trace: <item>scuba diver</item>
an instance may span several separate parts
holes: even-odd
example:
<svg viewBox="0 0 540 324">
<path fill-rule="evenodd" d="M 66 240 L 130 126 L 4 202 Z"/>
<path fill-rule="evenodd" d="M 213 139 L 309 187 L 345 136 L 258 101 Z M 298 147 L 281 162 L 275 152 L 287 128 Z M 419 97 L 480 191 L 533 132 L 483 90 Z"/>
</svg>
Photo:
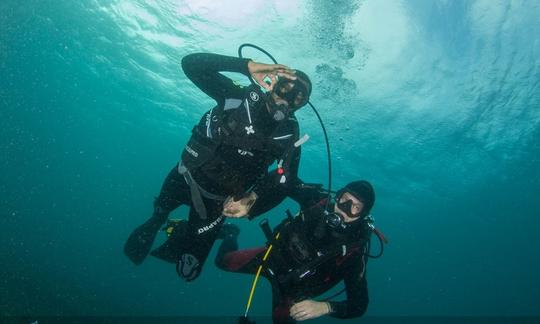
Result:
<svg viewBox="0 0 540 324">
<path fill-rule="evenodd" d="M 272 232 L 267 225 L 268 247 L 238 250 L 237 237 L 240 230 L 233 224 L 225 224 L 223 240 L 215 260 L 216 265 L 225 271 L 252 274 L 257 273 L 254 285 L 259 274 L 267 278 L 271 284 L 273 297 L 272 302 L 274 323 L 293 323 L 297 320 L 313 319 L 327 314 L 337 318 L 353 318 L 362 316 L 368 307 L 368 293 L 366 275 L 366 266 L 369 250 L 371 233 L 375 232 L 381 241 L 386 243 L 386 239 L 374 226 L 370 213 L 375 201 L 375 194 L 370 182 L 363 180 L 350 183 L 336 193 L 335 203 L 329 203 L 320 186 L 305 185 L 301 182 L 289 191 L 287 195 L 297 201 L 301 208 L 299 214 L 293 218 L 291 214 Z M 346 301 L 317 301 L 313 299 L 329 290 L 343 280 L 347 297 Z M 252 323 L 247 317 L 251 295 L 246 314 L 238 323 Z M 286 198 L 281 192 L 281 197 L 272 199 Z"/>
<path fill-rule="evenodd" d="M 245 206 L 256 205 L 259 189 L 268 184 L 261 182 L 268 176 L 268 167 L 277 161 L 280 167 L 279 186 L 286 186 L 296 178 L 300 156 L 299 125 L 293 113 L 308 102 L 312 87 L 309 77 L 304 73 L 279 64 L 265 64 L 246 59 L 207 53 L 198 53 L 185 56 L 182 60 L 182 68 L 186 76 L 201 90 L 216 101 L 217 105 L 205 113 L 198 124 L 193 128 L 191 136 L 182 153 L 180 162 L 170 171 L 163 184 L 159 196 L 155 199 L 153 216 L 133 231 L 124 246 L 124 252 L 133 263 L 140 265 L 150 252 L 157 233 L 173 210 L 184 204 L 190 206 L 188 222 L 177 222 L 178 227 L 163 245 L 152 251 L 153 256 L 175 264 L 179 276 L 189 282 L 198 277 L 211 248 L 218 236 L 225 216 L 235 216 L 223 210 L 224 203 L 240 202 Z M 220 72 L 237 72 L 251 78 L 252 85 L 245 87 L 238 85 Z"/>
</svg>

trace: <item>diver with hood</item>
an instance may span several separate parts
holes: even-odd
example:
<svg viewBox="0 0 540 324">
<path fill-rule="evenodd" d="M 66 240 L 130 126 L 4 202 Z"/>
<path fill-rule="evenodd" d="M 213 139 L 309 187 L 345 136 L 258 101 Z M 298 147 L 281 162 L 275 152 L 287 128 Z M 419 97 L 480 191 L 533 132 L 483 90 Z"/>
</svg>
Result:
<svg viewBox="0 0 540 324">
<path fill-rule="evenodd" d="M 301 208 L 299 214 L 293 218 L 291 214 L 269 234 L 266 235 L 269 240 L 267 247 L 238 250 L 237 237 L 240 229 L 232 230 L 236 225 L 226 224 L 227 229 L 215 260 L 217 266 L 226 271 L 262 275 L 270 281 L 272 289 L 273 323 L 293 323 L 297 320 L 313 319 L 327 314 L 337 318 L 353 318 L 362 316 L 368 307 L 368 292 L 366 276 L 366 264 L 368 259 L 371 233 L 375 232 L 383 243 L 384 237 L 375 227 L 370 213 L 375 201 L 375 193 L 369 181 L 362 180 L 349 183 L 335 194 L 335 202 L 330 203 L 322 188 L 304 184 L 300 181 L 287 195 L 299 203 Z M 317 301 L 313 299 L 327 291 L 343 280 L 347 298 L 343 301 Z M 246 316 L 241 319 L 240 323 L 251 323 Z M 281 194 L 280 200 L 286 196 Z"/>
<path fill-rule="evenodd" d="M 216 101 L 217 105 L 205 113 L 198 124 L 193 128 L 191 137 L 183 150 L 180 162 L 170 171 L 163 184 L 159 196 L 155 199 L 153 215 L 131 233 L 124 247 L 124 252 L 134 264 L 141 264 L 150 252 L 157 233 L 173 210 L 182 205 L 190 206 L 188 221 L 178 222 L 179 226 L 163 245 L 152 251 L 153 256 L 175 264 L 179 276 L 187 281 L 191 281 L 198 277 L 211 248 L 218 237 L 225 216 L 230 216 L 223 209 L 224 203 L 241 202 L 243 206 L 257 205 L 258 194 L 267 185 L 268 167 L 277 161 L 280 173 L 278 186 L 286 187 L 296 178 L 300 156 L 299 137 L 299 125 L 293 113 L 306 104 L 311 93 L 311 82 L 306 74 L 283 65 L 258 63 L 248 59 L 205 53 L 186 55 L 182 60 L 182 68 L 186 76 L 201 90 Z M 245 87 L 238 85 L 220 72 L 234 72 L 243 74 L 251 79 L 252 85 Z"/>
</svg>

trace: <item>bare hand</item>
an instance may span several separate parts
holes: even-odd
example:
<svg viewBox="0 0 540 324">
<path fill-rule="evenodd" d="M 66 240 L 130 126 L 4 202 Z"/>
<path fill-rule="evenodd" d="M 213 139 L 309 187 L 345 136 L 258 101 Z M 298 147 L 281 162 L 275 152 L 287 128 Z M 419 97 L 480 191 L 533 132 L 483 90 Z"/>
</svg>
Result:
<svg viewBox="0 0 540 324">
<path fill-rule="evenodd" d="M 295 320 L 300 321 L 316 318 L 329 313 L 330 309 L 328 303 L 311 300 L 305 300 L 300 302 L 293 305 L 290 309 L 290 314 Z"/>
<path fill-rule="evenodd" d="M 250 192 L 249 195 L 236 201 L 233 196 L 229 196 L 225 201 L 223 207 L 223 215 L 227 217 L 239 218 L 244 217 L 248 214 L 250 209 L 256 201 L 257 197 L 256 192 Z"/>
<path fill-rule="evenodd" d="M 273 87 L 277 82 L 277 77 L 284 77 L 292 80 L 296 80 L 295 71 L 288 67 L 284 65 L 278 64 L 266 64 L 249 61 L 248 65 L 248 69 L 253 79 L 262 87 L 267 91 L 271 91 Z M 268 84 L 264 80 L 268 77 L 272 83 Z"/>
</svg>

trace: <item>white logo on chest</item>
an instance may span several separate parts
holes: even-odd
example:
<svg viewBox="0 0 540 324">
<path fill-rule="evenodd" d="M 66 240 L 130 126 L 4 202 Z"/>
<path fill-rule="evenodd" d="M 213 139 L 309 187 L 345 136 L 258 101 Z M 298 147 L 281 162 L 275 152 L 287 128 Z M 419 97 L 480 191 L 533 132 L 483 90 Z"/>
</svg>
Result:
<svg viewBox="0 0 540 324">
<path fill-rule="evenodd" d="M 254 155 L 253 153 L 245 150 L 238 149 L 238 153 L 243 156 L 247 156 L 246 155 L 253 157 Z"/>
<path fill-rule="evenodd" d="M 250 92 L 250 98 L 255 102 L 257 102 L 259 99 L 259 95 L 255 92 L 251 91 L 253 92 Z"/>
<path fill-rule="evenodd" d="M 252 125 L 248 126 L 245 127 L 246 133 L 247 135 L 254 134 L 255 132 L 255 130 L 254 130 Z"/>
</svg>

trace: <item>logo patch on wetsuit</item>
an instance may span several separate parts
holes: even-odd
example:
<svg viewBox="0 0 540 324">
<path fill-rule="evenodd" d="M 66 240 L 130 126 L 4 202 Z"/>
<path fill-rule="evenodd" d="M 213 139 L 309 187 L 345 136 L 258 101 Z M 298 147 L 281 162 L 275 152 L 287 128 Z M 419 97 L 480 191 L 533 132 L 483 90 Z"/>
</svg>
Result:
<svg viewBox="0 0 540 324">
<path fill-rule="evenodd" d="M 198 157 L 198 153 L 190 147 L 186 145 L 185 147 L 187 152 L 188 152 L 196 158 Z"/>
<path fill-rule="evenodd" d="M 244 156 L 248 155 L 252 157 L 255 155 L 251 152 L 247 151 L 239 149 L 238 148 L 238 153 L 243 156 Z"/>
<path fill-rule="evenodd" d="M 256 92 L 252 91 L 251 93 L 250 91 L 250 98 L 255 102 L 257 102 L 259 100 L 259 96 Z"/>
<path fill-rule="evenodd" d="M 245 128 L 247 135 L 254 134 L 255 132 L 255 130 L 254 130 L 252 125 L 248 126 L 245 127 Z"/>
<path fill-rule="evenodd" d="M 217 219 L 208 225 L 202 227 L 197 230 L 198 234 L 201 234 L 212 229 L 213 228 L 222 221 L 223 221 L 223 215 L 220 215 Z"/>
</svg>

